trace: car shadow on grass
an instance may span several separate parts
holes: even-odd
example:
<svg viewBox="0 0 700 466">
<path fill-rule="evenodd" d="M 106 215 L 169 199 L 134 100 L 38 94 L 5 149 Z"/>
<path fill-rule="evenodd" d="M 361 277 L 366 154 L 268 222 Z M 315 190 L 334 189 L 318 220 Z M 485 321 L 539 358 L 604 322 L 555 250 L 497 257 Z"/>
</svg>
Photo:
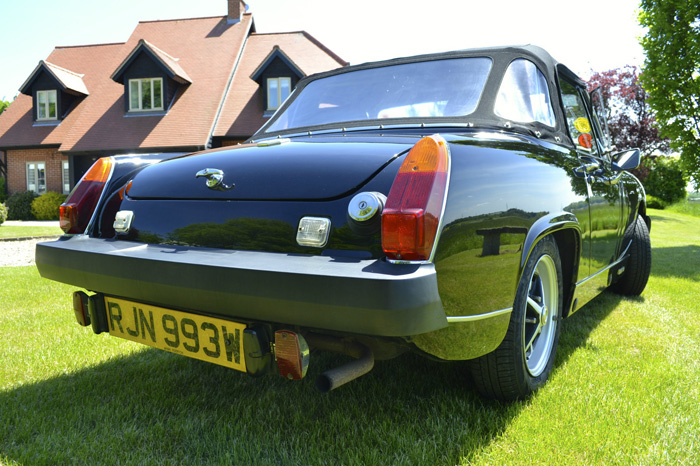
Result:
<svg viewBox="0 0 700 466">
<path fill-rule="evenodd" d="M 23 464 L 229 464 L 454 464 L 471 451 L 486 445 L 507 426 L 510 420 L 519 410 L 520 404 L 507 405 L 483 400 L 470 391 L 458 365 L 438 363 L 413 355 L 377 363 L 373 372 L 326 395 L 317 392 L 312 382 L 324 370 L 346 362 L 345 356 L 319 354 L 304 381 L 294 383 L 270 374 L 257 380 L 221 367 L 148 348 L 130 356 L 114 359 L 84 370 L 0 392 L 0 461 Z"/>
<path fill-rule="evenodd" d="M 392 361 L 377 361 L 373 370 L 368 374 L 325 395 L 317 392 L 312 381 L 323 371 L 342 364 L 349 358 L 330 354 L 315 354 L 306 380 L 293 383 L 273 374 L 255 379 L 229 369 L 147 348 L 132 355 L 112 359 L 93 367 L 0 392 L 0 461 L 34 464 L 178 464 L 182 463 L 266 465 L 271 464 L 453 464 L 467 460 L 502 434 L 515 416 L 533 400 L 506 404 L 480 398 L 471 388 L 461 363 L 439 363 L 409 353 Z M 565 321 L 557 367 L 579 348 L 602 320 L 617 306 L 621 297 L 606 293 Z M 91 336 L 98 344 L 109 345 L 112 338 Z"/>
</svg>

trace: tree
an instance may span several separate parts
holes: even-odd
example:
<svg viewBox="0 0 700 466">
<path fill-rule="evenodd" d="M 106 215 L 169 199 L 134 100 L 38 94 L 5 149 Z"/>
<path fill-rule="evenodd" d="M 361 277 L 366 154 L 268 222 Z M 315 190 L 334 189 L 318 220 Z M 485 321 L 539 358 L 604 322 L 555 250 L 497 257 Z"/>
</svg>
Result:
<svg viewBox="0 0 700 466">
<path fill-rule="evenodd" d="M 669 140 L 660 137 L 654 114 L 648 104 L 649 95 L 642 87 L 639 81 L 639 69 L 635 66 L 627 66 L 622 68 L 594 73 L 588 81 L 588 87 L 589 91 L 601 86 L 604 100 L 608 103 L 608 122 L 613 144 L 620 150 L 638 148 L 644 157 L 658 151 L 667 153 L 669 149 Z"/>
<path fill-rule="evenodd" d="M 671 147 L 681 153 L 681 164 L 685 172 L 692 177 L 696 188 L 700 188 L 700 3 L 696 0 L 642 0 L 640 10 L 639 23 L 648 29 L 647 33 L 640 41 L 646 56 L 641 82 L 650 96 L 648 100 L 650 106 L 655 111 L 660 134 L 671 139 Z"/>
<path fill-rule="evenodd" d="M 0 100 L 0 114 L 2 114 L 5 109 L 10 105 L 10 102 L 5 102 L 7 101 Z"/>
</svg>

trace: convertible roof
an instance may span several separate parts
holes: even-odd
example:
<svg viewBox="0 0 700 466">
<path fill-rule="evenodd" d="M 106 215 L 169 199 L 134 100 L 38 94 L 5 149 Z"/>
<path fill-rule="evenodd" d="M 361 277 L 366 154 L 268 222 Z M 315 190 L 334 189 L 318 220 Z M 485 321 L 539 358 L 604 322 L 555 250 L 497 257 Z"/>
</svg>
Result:
<svg viewBox="0 0 700 466">
<path fill-rule="evenodd" d="M 459 58 L 480 57 L 490 57 L 494 62 L 486 83 L 477 109 L 470 115 L 446 118 L 442 121 L 450 120 L 456 123 L 466 123 L 470 126 L 478 127 L 505 128 L 523 131 L 542 139 L 574 146 L 569 134 L 559 90 L 559 77 L 564 78 L 582 88 L 586 89 L 586 83 L 571 70 L 556 60 L 543 48 L 533 45 L 521 45 L 466 49 L 462 50 L 397 58 L 374 62 L 369 62 L 337 69 L 312 75 L 300 81 L 294 94 L 298 94 L 309 82 L 329 76 L 349 73 L 360 70 L 419 62 Z M 494 114 L 493 109 L 503 76 L 511 62 L 523 57 L 534 63 L 546 78 L 549 87 L 550 101 L 554 109 L 557 124 L 554 128 L 539 122 L 511 122 Z M 257 139 L 274 121 L 283 112 L 279 111 L 252 139 Z M 421 119 L 405 118 L 399 124 L 423 123 Z M 350 122 L 348 126 L 367 126 L 367 121 Z M 295 99 L 288 99 L 282 110 L 288 106 Z M 287 133 L 294 133 L 291 129 Z M 391 124 L 388 120 L 385 124 Z"/>
</svg>

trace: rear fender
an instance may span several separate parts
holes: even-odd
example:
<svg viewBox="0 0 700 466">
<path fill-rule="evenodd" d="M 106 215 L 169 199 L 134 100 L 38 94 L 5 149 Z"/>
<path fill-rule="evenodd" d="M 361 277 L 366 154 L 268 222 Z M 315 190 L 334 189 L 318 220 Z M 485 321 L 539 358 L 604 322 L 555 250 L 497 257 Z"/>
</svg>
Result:
<svg viewBox="0 0 700 466">
<path fill-rule="evenodd" d="M 575 289 L 575 284 L 579 266 L 582 247 L 582 236 L 580 224 L 574 214 L 567 212 L 559 212 L 542 217 L 533 224 L 525 238 L 518 276 L 518 281 L 520 280 L 529 257 L 535 246 L 540 240 L 549 235 L 553 236 L 557 244 L 561 260 L 563 288 L 564 292 L 563 311 L 563 317 L 569 316 Z"/>
</svg>

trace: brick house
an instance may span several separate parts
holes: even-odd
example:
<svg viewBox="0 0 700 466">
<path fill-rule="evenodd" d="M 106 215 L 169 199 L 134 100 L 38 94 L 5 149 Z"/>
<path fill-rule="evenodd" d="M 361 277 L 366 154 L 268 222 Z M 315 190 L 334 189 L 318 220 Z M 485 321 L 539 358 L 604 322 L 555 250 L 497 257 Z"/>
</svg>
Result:
<svg viewBox="0 0 700 466">
<path fill-rule="evenodd" d="M 48 191 L 67 193 L 96 159 L 103 156 L 133 153 L 182 153 L 233 144 L 246 140 L 272 115 L 302 77 L 348 64 L 306 32 L 256 34 L 252 15 L 243 0 L 228 0 L 228 16 L 174 20 L 140 22 L 125 43 L 56 47 L 46 60 L 41 61 L 21 87 L 19 96 L 0 116 L 0 175 L 6 177 L 8 193 L 30 190 L 40 193 Z"/>
</svg>

